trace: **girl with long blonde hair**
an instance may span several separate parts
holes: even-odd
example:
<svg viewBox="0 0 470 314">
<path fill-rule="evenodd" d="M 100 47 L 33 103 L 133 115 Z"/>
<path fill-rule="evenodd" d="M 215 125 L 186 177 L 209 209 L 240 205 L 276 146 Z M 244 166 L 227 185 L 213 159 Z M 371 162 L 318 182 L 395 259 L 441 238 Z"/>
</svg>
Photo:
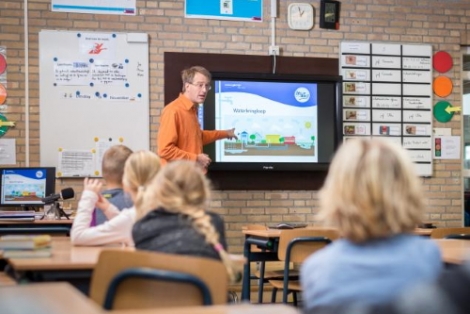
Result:
<svg viewBox="0 0 470 314">
<path fill-rule="evenodd" d="M 101 245 L 113 243 L 122 243 L 129 246 L 133 246 L 131 231 L 136 217 L 135 205 L 140 204 L 145 188 L 160 170 L 160 159 L 154 152 L 141 150 L 134 152 L 129 156 L 124 165 L 124 173 L 122 178 L 124 191 L 128 193 L 134 202 L 134 206 L 120 211 L 105 198 L 101 194 L 102 184 L 101 180 L 86 178 L 84 181 L 84 190 L 78 205 L 77 213 L 71 231 L 71 242 L 75 245 Z M 92 217 L 94 208 L 99 208 L 107 218 L 109 220 L 100 225 L 91 227 L 90 224 Z"/>
<path fill-rule="evenodd" d="M 237 280 L 239 275 L 227 252 L 224 223 L 221 217 L 215 213 L 206 211 L 211 191 L 208 180 L 196 163 L 191 161 L 179 160 L 166 165 L 147 188 L 140 202 L 136 203 L 137 221 L 134 226 L 132 233 L 136 248 L 173 254 L 189 255 L 219 259 L 226 265 L 229 276 L 232 280 Z"/>
</svg>

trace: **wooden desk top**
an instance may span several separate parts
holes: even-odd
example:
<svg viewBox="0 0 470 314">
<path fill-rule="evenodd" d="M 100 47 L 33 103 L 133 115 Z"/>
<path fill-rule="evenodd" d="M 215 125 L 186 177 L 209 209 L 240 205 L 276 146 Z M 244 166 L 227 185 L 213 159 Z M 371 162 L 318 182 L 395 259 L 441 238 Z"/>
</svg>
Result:
<svg viewBox="0 0 470 314">
<path fill-rule="evenodd" d="M 162 309 L 153 309 L 131 310 L 119 310 L 106 313 L 119 314 L 300 314 L 301 312 L 294 307 L 282 304 L 268 304 L 264 305 L 244 304 L 236 304 L 232 305 L 227 305 L 187 307 L 182 307 Z"/>
<path fill-rule="evenodd" d="M 282 230 L 278 229 L 269 229 L 265 230 L 242 230 L 243 234 L 248 235 L 261 237 L 266 238 L 277 238 L 279 237 Z M 417 235 L 425 236 L 429 236 L 431 233 L 433 229 L 430 229 L 416 228 L 413 233 Z M 336 228 L 317 226 L 310 226 L 305 228 L 308 228 L 306 229 L 327 230 L 333 230 Z"/>
<path fill-rule="evenodd" d="M 432 239 L 437 243 L 441 250 L 443 261 L 447 263 L 454 264 L 462 264 L 466 260 L 470 259 L 470 240 L 446 239 Z"/>
<path fill-rule="evenodd" d="M 0 225 L 6 225 L 6 224 L 10 225 L 14 224 L 23 225 L 33 224 L 36 225 L 55 224 L 60 225 L 70 225 L 74 222 L 72 218 L 69 220 L 65 219 L 57 220 L 39 220 L 37 219 L 33 221 L 24 221 L 18 220 L 20 221 L 15 221 L 14 219 L 8 220 L 0 220 Z"/>
<path fill-rule="evenodd" d="M 84 314 L 100 314 L 104 313 L 99 306 L 89 299 L 79 291 L 69 284 L 64 282 L 55 282 L 53 283 L 43 283 L 37 284 L 19 285 L 7 287 L 0 287 L 0 313 L 23 313 L 46 314 Z"/>
<path fill-rule="evenodd" d="M 279 238 L 282 231 L 287 230 L 285 229 L 281 230 L 282 229 L 276 229 L 256 230 L 248 230 L 244 229 L 246 230 L 242 230 L 243 234 L 248 235 L 256 236 L 266 238 Z M 288 230 L 308 229 L 315 230 L 335 230 L 335 228 L 328 227 L 322 226 L 308 226 L 305 228 L 291 229 L 287 229 Z"/>
<path fill-rule="evenodd" d="M 134 250 L 134 247 L 107 246 L 85 247 L 73 246 L 70 241 L 70 237 L 52 237 L 52 256 L 49 258 L 13 258 L 8 260 L 8 262 L 16 271 L 39 270 L 92 270 L 95 266 L 98 260 L 99 255 L 102 250 L 109 249 L 117 249 Z"/>
<path fill-rule="evenodd" d="M 414 233 L 414 234 L 422 236 L 430 236 L 432 231 L 433 230 L 435 230 L 432 228 L 415 228 Z"/>
<path fill-rule="evenodd" d="M 280 237 L 281 230 L 277 229 L 269 229 L 265 230 L 242 230 L 243 234 L 247 235 L 263 237 L 264 238 L 270 238 L 268 237 L 276 238 Z"/>
</svg>

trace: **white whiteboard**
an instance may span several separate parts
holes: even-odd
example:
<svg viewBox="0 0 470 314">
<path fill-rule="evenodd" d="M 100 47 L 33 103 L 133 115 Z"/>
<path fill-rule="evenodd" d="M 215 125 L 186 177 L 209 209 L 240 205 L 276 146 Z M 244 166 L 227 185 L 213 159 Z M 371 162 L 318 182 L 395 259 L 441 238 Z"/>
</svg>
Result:
<svg viewBox="0 0 470 314">
<path fill-rule="evenodd" d="M 432 46 L 424 44 L 385 43 L 375 42 L 343 41 L 340 46 L 340 73 L 343 77 L 343 130 L 344 140 L 356 137 L 383 137 L 398 143 L 407 149 L 410 156 L 415 165 L 416 172 L 421 176 L 432 176 L 433 167 L 432 150 L 432 124 L 433 120 L 432 109 L 433 94 L 432 89 Z"/>
<path fill-rule="evenodd" d="M 112 33 L 44 30 L 39 33 L 40 107 L 40 161 L 42 166 L 57 166 L 57 177 L 82 176 L 100 176 L 102 152 L 110 145 L 121 143 L 134 150 L 149 149 L 149 96 L 148 35 L 141 33 Z"/>
</svg>

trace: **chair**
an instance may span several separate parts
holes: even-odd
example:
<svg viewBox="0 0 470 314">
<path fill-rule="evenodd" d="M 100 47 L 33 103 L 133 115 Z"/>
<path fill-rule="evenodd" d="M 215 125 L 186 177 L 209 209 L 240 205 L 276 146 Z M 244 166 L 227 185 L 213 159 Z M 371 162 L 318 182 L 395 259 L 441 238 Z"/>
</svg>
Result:
<svg viewBox="0 0 470 314">
<path fill-rule="evenodd" d="M 259 267 L 251 277 L 250 279 L 258 279 L 258 303 L 263 303 L 264 284 L 269 282 L 269 280 L 276 279 L 282 279 L 284 276 L 284 268 L 276 269 L 271 269 L 266 272 L 266 262 L 258 262 Z M 247 230 L 264 230 L 269 229 L 263 225 L 248 225 L 244 228 Z M 293 269 L 290 279 L 295 279 L 299 277 L 299 273 Z M 251 245 L 251 251 L 258 252 L 262 250 L 255 245 Z"/>
<path fill-rule="evenodd" d="M 309 256 L 316 251 L 324 247 L 332 241 L 337 239 L 339 236 L 337 230 L 317 230 L 301 229 L 299 230 L 283 230 L 280 235 L 278 251 L 278 259 L 285 262 L 285 263 L 283 280 L 269 280 L 269 282 L 273 287 L 271 303 L 276 301 L 277 290 L 282 289 L 283 291 L 282 303 L 287 303 L 287 297 L 290 292 L 293 292 L 293 301 L 295 306 L 297 306 L 297 292 L 301 291 L 300 281 L 296 280 L 290 280 L 291 269 L 288 267 L 291 262 L 296 263 L 301 263 Z"/>
<path fill-rule="evenodd" d="M 284 275 L 284 270 L 282 269 L 265 271 L 266 262 L 262 261 L 258 262 L 259 268 L 252 275 L 250 279 L 258 279 L 258 303 L 263 303 L 264 284 L 269 282 L 269 280 L 274 279 L 282 279 Z M 267 230 L 268 228 L 263 225 L 251 224 L 253 225 L 248 225 L 243 228 L 249 230 Z M 255 245 L 251 245 L 251 251 L 262 251 Z M 298 277 L 298 273 L 291 273 L 292 278 Z"/>
<path fill-rule="evenodd" d="M 470 235 L 470 227 L 453 227 L 449 228 L 439 228 L 433 229 L 430 235 L 430 238 L 437 239 L 445 238 L 450 235 Z"/>
<path fill-rule="evenodd" d="M 445 237 L 445 239 L 453 239 L 466 240 L 470 240 L 470 234 L 450 234 Z"/>
<path fill-rule="evenodd" d="M 90 298 L 107 309 L 138 309 L 164 307 L 187 306 L 215 304 L 227 304 L 228 278 L 225 267 L 222 262 L 207 258 L 142 251 L 127 251 L 110 249 L 102 251 L 93 274 L 90 289 Z"/>
</svg>

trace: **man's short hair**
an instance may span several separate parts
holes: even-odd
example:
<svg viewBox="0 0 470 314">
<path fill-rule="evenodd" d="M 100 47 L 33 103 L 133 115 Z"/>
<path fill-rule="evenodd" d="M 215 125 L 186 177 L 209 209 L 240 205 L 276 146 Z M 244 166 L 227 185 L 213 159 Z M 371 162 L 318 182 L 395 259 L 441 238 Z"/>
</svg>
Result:
<svg viewBox="0 0 470 314">
<path fill-rule="evenodd" d="M 181 73 L 182 81 L 183 88 L 182 86 L 182 91 L 185 92 L 185 84 L 188 83 L 193 83 L 194 77 L 197 73 L 199 73 L 203 75 L 210 81 L 211 81 L 212 77 L 210 72 L 205 68 L 201 66 L 194 66 L 192 67 L 184 69 Z"/>
</svg>

